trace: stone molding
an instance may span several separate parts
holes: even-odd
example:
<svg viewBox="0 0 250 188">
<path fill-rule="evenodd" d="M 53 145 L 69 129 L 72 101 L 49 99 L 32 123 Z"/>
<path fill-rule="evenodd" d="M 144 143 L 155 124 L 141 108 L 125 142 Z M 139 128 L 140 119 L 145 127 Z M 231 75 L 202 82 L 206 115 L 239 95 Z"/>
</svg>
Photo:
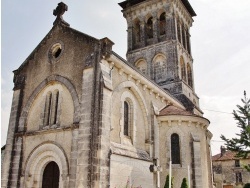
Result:
<svg viewBox="0 0 250 188">
<path fill-rule="evenodd" d="M 124 103 L 125 101 L 129 103 L 130 108 L 129 113 L 130 111 L 129 117 L 130 115 L 131 121 L 129 122 L 130 136 L 129 140 L 131 140 L 131 145 L 136 145 L 136 135 L 137 129 L 136 127 L 137 117 L 136 113 L 138 108 L 136 104 L 136 100 L 134 96 L 131 92 L 127 91 L 124 91 L 120 99 L 122 106 L 121 104 L 120 113 L 120 133 L 121 143 L 124 144 L 126 143 L 125 138 L 126 140 L 124 133 Z"/>
<path fill-rule="evenodd" d="M 179 138 L 180 154 L 181 161 L 180 165 L 182 167 L 186 167 L 187 165 L 186 157 L 185 157 L 187 153 L 188 147 L 189 142 L 187 141 L 187 137 L 184 132 L 183 132 L 181 128 L 177 127 L 171 127 L 167 132 L 165 139 L 166 138 L 165 144 L 161 144 L 167 148 L 167 150 L 165 149 L 160 149 L 160 151 L 167 151 L 165 156 L 168 160 L 170 156 L 170 152 L 169 150 L 171 147 L 171 135 L 175 133 L 179 135 Z M 179 167 L 179 165 L 173 165 L 173 168 L 178 167 Z M 160 154 L 163 156 L 165 155 Z"/>
<path fill-rule="evenodd" d="M 52 161 L 56 162 L 60 170 L 60 172 L 59 187 L 66 188 L 68 184 L 69 167 L 68 160 L 64 151 L 58 144 L 50 142 L 46 142 L 41 144 L 35 148 L 33 150 L 30 154 L 25 164 L 24 170 L 23 173 L 22 182 L 21 180 L 22 187 L 41 187 L 42 179 L 42 173 L 47 164 Z"/>
<path fill-rule="evenodd" d="M 164 99 L 162 102 L 165 103 L 169 103 L 174 104 L 174 105 L 183 109 L 184 109 L 183 105 L 178 101 L 169 93 L 165 90 L 163 89 L 144 75 L 141 74 L 133 68 L 124 60 L 120 60 L 118 56 L 112 55 L 108 60 L 112 62 L 113 66 L 117 68 L 122 73 L 119 75 L 126 74 L 131 74 L 135 83 L 137 83 L 138 87 L 141 83 L 142 87 L 143 85 L 147 85 L 147 90 L 150 92 L 152 89 L 154 92 L 154 94 L 159 94 L 159 98 Z"/>
<path fill-rule="evenodd" d="M 148 132 L 145 136 L 146 136 L 146 140 L 149 139 L 149 125 L 148 119 L 149 111 L 148 113 L 146 102 L 141 92 L 134 82 L 130 81 L 126 81 L 121 83 L 114 89 L 112 96 L 112 98 L 117 98 L 117 96 L 122 89 L 125 88 L 130 88 L 131 91 L 135 96 L 140 106 L 143 113 L 146 130 L 146 132 Z M 113 127 L 112 124 L 111 126 Z"/>
<path fill-rule="evenodd" d="M 48 77 L 43 81 L 36 87 L 31 95 L 28 100 L 22 111 L 20 118 L 19 126 L 18 130 L 20 131 L 24 131 L 25 122 L 26 122 L 28 115 L 30 109 L 32 105 L 35 100 L 36 96 L 52 81 L 56 81 L 62 84 L 67 88 L 70 93 L 71 94 L 74 106 L 74 116 L 73 121 L 74 123 L 78 123 L 80 118 L 79 116 L 80 106 L 78 95 L 74 86 L 67 78 L 57 75 L 52 75 Z"/>
</svg>

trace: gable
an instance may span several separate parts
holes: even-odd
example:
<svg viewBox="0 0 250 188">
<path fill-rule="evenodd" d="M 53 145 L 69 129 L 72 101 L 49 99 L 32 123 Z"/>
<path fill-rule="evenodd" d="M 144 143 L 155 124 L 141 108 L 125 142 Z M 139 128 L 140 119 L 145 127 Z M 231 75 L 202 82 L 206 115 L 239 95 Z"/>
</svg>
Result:
<svg viewBox="0 0 250 188">
<path fill-rule="evenodd" d="M 93 62 L 96 61 L 96 56 L 95 49 L 99 44 L 99 40 L 75 30 L 69 27 L 58 24 L 57 23 L 50 31 L 39 44 L 35 49 L 18 69 L 14 71 L 15 75 L 22 75 L 25 79 L 25 90 L 24 103 L 31 94 L 34 88 L 35 88 L 47 78 L 52 75 L 60 75 L 66 78 L 73 84 L 79 96 L 81 92 L 82 72 L 86 65 L 89 64 L 89 61 Z"/>
</svg>

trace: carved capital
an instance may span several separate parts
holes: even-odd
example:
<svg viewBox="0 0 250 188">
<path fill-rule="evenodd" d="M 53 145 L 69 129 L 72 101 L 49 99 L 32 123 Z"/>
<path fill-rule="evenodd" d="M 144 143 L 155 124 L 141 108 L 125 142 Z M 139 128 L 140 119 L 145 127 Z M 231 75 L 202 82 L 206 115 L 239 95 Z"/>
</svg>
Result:
<svg viewBox="0 0 250 188">
<path fill-rule="evenodd" d="M 111 55 L 112 51 L 112 47 L 114 44 L 111 40 L 106 37 L 102 39 L 101 40 L 101 55 L 105 58 L 107 58 Z"/>
<path fill-rule="evenodd" d="M 13 81 L 14 82 L 14 86 L 13 90 L 16 90 L 23 89 L 25 84 L 25 76 L 23 75 L 16 75 L 15 73 Z"/>
</svg>

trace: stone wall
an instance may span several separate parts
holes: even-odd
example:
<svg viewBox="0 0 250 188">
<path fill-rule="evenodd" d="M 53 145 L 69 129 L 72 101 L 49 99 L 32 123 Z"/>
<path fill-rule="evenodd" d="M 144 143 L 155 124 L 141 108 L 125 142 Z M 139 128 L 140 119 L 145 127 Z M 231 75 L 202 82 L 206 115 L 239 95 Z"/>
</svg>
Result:
<svg viewBox="0 0 250 188">
<path fill-rule="evenodd" d="M 149 165 L 150 167 L 151 162 L 135 159 L 127 157 L 114 154 L 112 154 L 111 157 L 111 164 L 110 169 L 111 167 L 110 178 L 110 188 L 127 187 L 136 187 L 151 188 L 156 186 L 154 185 L 153 184 L 153 178 L 152 174 L 149 170 Z"/>
</svg>

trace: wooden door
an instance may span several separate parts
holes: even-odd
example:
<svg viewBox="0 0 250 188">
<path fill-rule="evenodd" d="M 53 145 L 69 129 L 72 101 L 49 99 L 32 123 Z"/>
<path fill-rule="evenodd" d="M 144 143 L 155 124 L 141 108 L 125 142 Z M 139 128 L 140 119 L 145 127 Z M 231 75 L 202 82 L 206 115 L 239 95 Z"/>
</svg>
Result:
<svg viewBox="0 0 250 188">
<path fill-rule="evenodd" d="M 54 162 L 53 161 L 49 163 L 48 163 L 44 170 L 43 175 L 42 188 L 59 188 L 59 176 L 60 174 L 58 165 Z"/>
</svg>

